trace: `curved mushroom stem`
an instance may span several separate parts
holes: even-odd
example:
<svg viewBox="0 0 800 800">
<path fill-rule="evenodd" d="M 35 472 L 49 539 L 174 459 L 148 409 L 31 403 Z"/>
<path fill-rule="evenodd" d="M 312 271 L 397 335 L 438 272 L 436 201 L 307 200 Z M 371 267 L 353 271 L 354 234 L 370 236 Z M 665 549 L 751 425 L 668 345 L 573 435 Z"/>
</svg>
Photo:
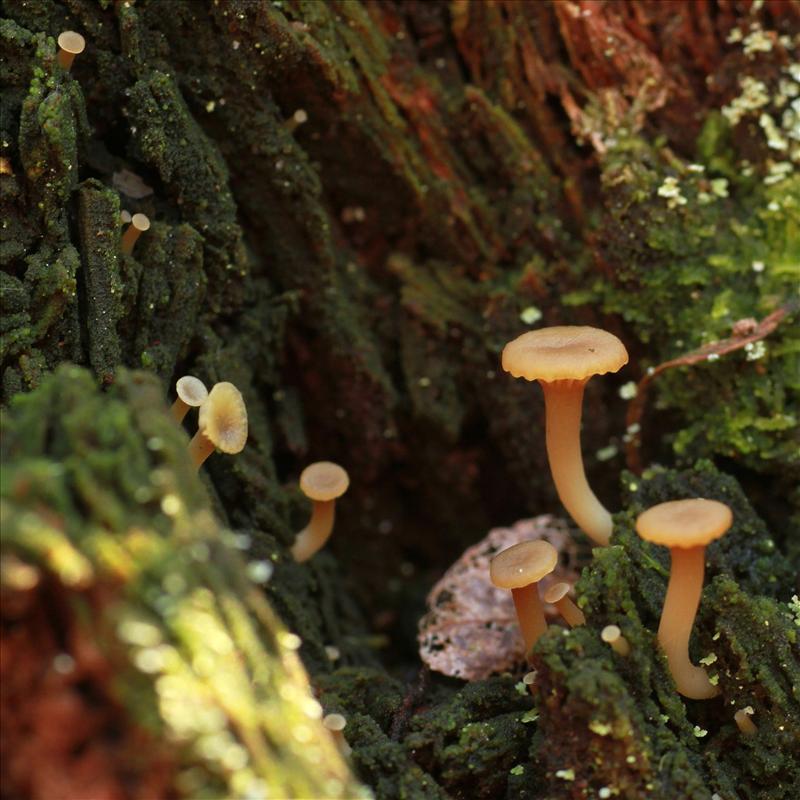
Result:
<svg viewBox="0 0 800 800">
<path fill-rule="evenodd" d="M 177 397 L 171 407 L 171 413 L 173 417 L 178 424 L 182 423 L 190 408 L 190 406 L 179 397 Z"/>
<path fill-rule="evenodd" d="M 567 511 L 580 528 L 598 545 L 607 545 L 612 531 L 612 520 L 610 514 L 597 498 L 589 486 L 585 476 L 580 443 L 580 429 L 583 393 L 587 380 L 560 380 L 550 382 L 540 381 L 544 392 L 546 416 L 546 445 L 551 472 L 559 497 Z"/>
<path fill-rule="evenodd" d="M 512 589 L 512 594 L 522 635 L 525 642 L 526 654 L 530 652 L 540 636 L 548 629 L 544 614 L 544 610 L 538 593 L 538 581 L 521 588 Z"/>
<path fill-rule="evenodd" d="M 585 624 L 585 616 L 581 610 L 566 595 L 554 603 L 560 614 L 571 628 Z"/>
<path fill-rule="evenodd" d="M 299 532 L 291 551 L 296 562 L 303 562 L 311 558 L 325 544 L 333 529 L 334 522 L 335 500 L 321 501 L 314 500 L 312 515 L 307 526 Z"/>
<path fill-rule="evenodd" d="M 754 712 L 752 707 L 748 706 L 735 712 L 734 719 L 741 733 L 745 735 L 752 735 L 757 733 L 758 729 L 754 722 L 749 718 Z"/>
<path fill-rule="evenodd" d="M 198 470 L 215 449 L 214 445 L 205 435 L 202 431 L 198 430 L 190 442 L 188 449 L 189 454 L 195 466 Z"/>
<path fill-rule="evenodd" d="M 689 658 L 689 640 L 693 623 L 698 609 L 703 586 L 705 545 L 686 548 L 671 547 L 671 572 L 658 631 L 658 639 L 667 657 L 669 667 L 679 693 L 691 699 L 708 699 L 720 693 L 719 688 L 710 683 L 706 670 L 692 664 Z"/>
</svg>

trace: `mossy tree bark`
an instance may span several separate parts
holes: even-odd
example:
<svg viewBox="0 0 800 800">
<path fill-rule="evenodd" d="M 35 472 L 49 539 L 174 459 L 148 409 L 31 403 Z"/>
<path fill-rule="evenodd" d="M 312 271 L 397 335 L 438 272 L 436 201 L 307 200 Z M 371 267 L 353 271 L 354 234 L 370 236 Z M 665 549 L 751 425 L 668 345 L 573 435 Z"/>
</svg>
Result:
<svg viewBox="0 0 800 800">
<path fill-rule="evenodd" d="M 207 462 L 216 516 L 251 539 L 249 558 L 272 557 L 279 565 L 266 591 L 283 620 L 304 640 L 302 655 L 313 671 L 331 669 L 324 645 L 336 645 L 346 664 L 375 664 L 365 631 L 380 628 L 402 642 L 423 585 L 490 524 L 556 507 L 544 453 L 542 401 L 532 388 L 506 379 L 498 365 L 502 344 L 531 324 L 598 323 L 622 336 L 634 356 L 626 373 L 588 384 L 583 438 L 590 483 L 614 509 L 625 405 L 616 391 L 661 361 L 728 334 L 736 324 L 763 317 L 792 298 L 800 255 L 795 216 L 800 190 L 797 120 L 799 4 L 795 1 L 686 3 L 597 2 L 409 2 L 197 0 L 5 0 L 0 39 L 3 60 L 2 167 L 2 399 L 36 388 L 64 360 L 86 365 L 103 387 L 119 382 L 122 367 L 144 368 L 160 378 L 165 402 L 173 379 L 186 372 L 238 385 L 250 409 L 251 441 L 241 457 Z M 659 377 L 643 436 L 648 450 L 661 458 L 722 457 L 758 490 L 784 545 L 799 547 L 786 532 L 798 508 L 796 309 L 764 345 Z M 302 572 L 285 555 L 307 512 L 290 485 L 304 464 L 319 457 L 340 461 L 354 478 L 330 545 L 353 580 L 346 592 L 330 558 Z M 119 253 L 119 210 L 146 212 L 154 223 L 129 256 Z M 65 28 L 82 32 L 89 43 L 68 74 L 58 67 L 54 38 Z M 366 623 L 353 597 L 378 610 Z M 756 482 L 767 474 L 777 502 Z"/>
</svg>

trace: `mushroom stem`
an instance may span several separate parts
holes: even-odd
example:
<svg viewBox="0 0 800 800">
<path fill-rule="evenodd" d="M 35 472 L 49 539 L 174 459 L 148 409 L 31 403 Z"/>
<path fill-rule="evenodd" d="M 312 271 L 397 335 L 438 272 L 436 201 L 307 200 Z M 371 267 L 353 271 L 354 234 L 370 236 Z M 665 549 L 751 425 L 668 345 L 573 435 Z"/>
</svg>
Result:
<svg viewBox="0 0 800 800">
<path fill-rule="evenodd" d="M 190 408 L 191 407 L 178 396 L 172 405 L 170 410 L 173 417 L 178 424 L 182 423 Z"/>
<path fill-rule="evenodd" d="M 124 232 L 121 238 L 120 248 L 122 252 L 128 255 L 132 253 L 135 244 L 142 232 L 148 230 L 150 226 L 149 218 L 145 214 L 137 213 L 132 216 L 130 223 Z"/>
<path fill-rule="evenodd" d="M 198 470 L 215 449 L 214 445 L 202 431 L 198 430 L 190 442 L 188 449 L 189 455 L 194 465 Z"/>
<path fill-rule="evenodd" d="M 619 656 L 626 657 L 630 652 L 630 646 L 626 638 L 622 635 L 619 627 L 613 624 L 604 627 L 601 633 L 601 639 L 609 645 Z"/>
<path fill-rule="evenodd" d="M 585 616 L 581 610 L 566 595 L 554 603 L 561 615 L 570 627 L 580 626 L 585 624 Z"/>
<path fill-rule="evenodd" d="M 540 636 L 548 629 L 544 614 L 544 610 L 538 593 L 538 581 L 523 587 L 512 589 L 512 594 L 522 635 L 525 642 L 526 653 L 530 652 Z"/>
<path fill-rule="evenodd" d="M 333 530 L 335 511 L 335 500 L 322 501 L 314 500 L 313 505 L 312 516 L 308 524 L 297 536 L 291 551 L 296 562 L 303 562 L 312 557 L 325 543 Z"/>
<path fill-rule="evenodd" d="M 670 548 L 672 563 L 670 577 L 658 631 L 658 639 L 667 657 L 669 667 L 679 693 L 691 699 L 707 699 L 719 694 L 720 690 L 710 682 L 706 670 L 692 664 L 689 658 L 689 640 L 694 619 L 698 609 L 703 586 L 705 545 L 686 548 L 674 547 Z"/>
<path fill-rule="evenodd" d="M 755 712 L 751 706 L 746 707 L 736 711 L 734 715 L 734 719 L 741 733 L 745 735 L 752 735 L 757 733 L 758 729 L 754 722 L 749 718 Z"/>
<path fill-rule="evenodd" d="M 612 531 L 612 516 L 599 501 L 589 486 L 585 475 L 580 442 L 580 428 L 584 387 L 587 380 L 564 380 L 548 381 L 540 380 L 544 392 L 546 419 L 546 444 L 551 473 L 561 502 L 578 526 L 598 545 L 607 545 Z"/>
<path fill-rule="evenodd" d="M 57 58 L 60 67 L 66 71 L 69 71 L 76 56 L 84 51 L 85 47 L 85 40 L 83 36 L 73 31 L 64 31 L 59 36 L 57 41 L 59 48 Z"/>
</svg>

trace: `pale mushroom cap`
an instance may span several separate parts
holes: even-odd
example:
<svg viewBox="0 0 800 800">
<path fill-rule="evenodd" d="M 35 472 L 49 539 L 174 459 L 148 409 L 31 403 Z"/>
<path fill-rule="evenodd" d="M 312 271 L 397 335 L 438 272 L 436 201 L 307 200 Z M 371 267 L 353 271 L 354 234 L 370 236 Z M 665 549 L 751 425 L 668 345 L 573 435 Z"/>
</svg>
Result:
<svg viewBox="0 0 800 800">
<path fill-rule="evenodd" d="M 326 715 L 323 719 L 323 724 L 326 729 L 333 731 L 341 731 L 346 727 L 347 721 L 343 715 L 336 713 L 332 713 Z"/>
<path fill-rule="evenodd" d="M 553 604 L 564 598 L 570 592 L 570 584 L 565 582 L 560 582 L 549 587 L 543 596 L 545 602 Z"/>
<path fill-rule="evenodd" d="M 597 328 L 586 326 L 555 326 L 525 333 L 506 345 L 502 354 L 502 368 L 513 376 L 533 380 L 553 381 L 560 380 L 583 380 L 595 375 L 618 371 L 628 360 L 628 354 L 622 342 L 613 334 Z"/>
<path fill-rule="evenodd" d="M 199 419 L 199 428 L 218 450 L 231 454 L 238 453 L 244 448 L 248 433 L 248 428 L 246 407 L 241 394 L 233 384 L 226 382 L 214 384 L 206 401 L 200 406 Z"/>
<path fill-rule="evenodd" d="M 147 231 L 150 226 L 150 220 L 144 213 L 135 213 L 131 219 L 131 223 L 135 229 L 141 232 Z"/>
<path fill-rule="evenodd" d="M 694 498 L 667 502 L 651 507 L 640 515 L 636 521 L 636 530 L 640 537 L 653 543 L 666 546 L 687 548 L 704 545 L 721 537 L 731 526 L 733 519 L 732 510 L 726 505 L 717 501 L 700 498 Z"/>
<path fill-rule="evenodd" d="M 73 31 L 63 31 L 58 37 L 57 43 L 61 49 L 73 55 L 77 55 L 83 52 L 85 48 L 85 38 L 80 34 Z"/>
<path fill-rule="evenodd" d="M 622 636 L 620 628 L 616 625 L 611 624 L 604 627 L 601 632 L 601 639 L 607 643 L 612 643 L 618 640 Z"/>
<path fill-rule="evenodd" d="M 300 477 L 300 487 L 304 494 L 313 500 L 326 501 L 336 499 L 345 493 L 349 485 L 349 475 L 342 467 L 335 463 L 326 461 L 313 463 L 304 469 Z"/>
<path fill-rule="evenodd" d="M 208 397 L 209 394 L 207 388 L 201 380 L 193 376 L 188 375 L 180 378 L 176 383 L 176 391 L 179 398 L 188 405 L 194 407 L 198 407 L 202 405 Z"/>
<path fill-rule="evenodd" d="M 490 564 L 490 579 L 497 588 L 512 589 L 521 588 L 538 581 L 546 575 L 553 571 L 558 561 L 558 552 L 550 543 L 543 540 L 520 542 L 503 551 L 493 558 Z"/>
</svg>

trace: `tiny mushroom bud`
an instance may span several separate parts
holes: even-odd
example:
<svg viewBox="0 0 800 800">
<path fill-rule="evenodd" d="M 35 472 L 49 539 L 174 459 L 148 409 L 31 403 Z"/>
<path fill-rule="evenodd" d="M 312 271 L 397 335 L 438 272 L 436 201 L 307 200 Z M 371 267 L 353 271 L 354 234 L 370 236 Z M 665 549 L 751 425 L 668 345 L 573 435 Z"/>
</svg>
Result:
<svg viewBox="0 0 800 800">
<path fill-rule="evenodd" d="M 120 211 L 119 221 L 121 225 L 129 224 L 132 220 L 132 216 L 130 212 L 124 209 Z"/>
<path fill-rule="evenodd" d="M 630 652 L 630 646 L 627 640 L 622 634 L 620 628 L 616 625 L 612 624 L 604 627 L 600 634 L 603 641 L 609 644 L 614 651 L 621 656 L 627 656 Z"/>
<path fill-rule="evenodd" d="M 132 216 L 130 224 L 124 232 L 121 241 L 121 251 L 126 254 L 131 254 L 135 244 L 141 234 L 149 229 L 150 225 L 150 220 L 145 214 L 137 213 Z"/>
<path fill-rule="evenodd" d="M 58 63 L 64 70 L 69 71 L 75 57 L 84 51 L 85 47 L 85 38 L 80 34 L 73 31 L 64 31 L 59 36 L 57 41 L 59 46 L 58 59 Z"/>
<path fill-rule="evenodd" d="M 658 631 L 658 639 L 665 653 L 679 693 L 692 699 L 706 699 L 717 695 L 720 690 L 710 682 L 706 669 L 691 664 L 688 650 L 690 634 L 700 601 L 704 577 L 706 545 L 725 534 L 732 524 L 733 516 L 729 507 L 717 501 L 699 498 L 661 503 L 643 512 L 636 520 L 636 530 L 640 537 L 653 543 L 669 547 L 671 556 L 671 572 Z"/>
<path fill-rule="evenodd" d="M 171 412 L 175 420 L 180 424 L 183 420 L 191 407 L 199 407 L 205 402 L 208 397 L 208 391 L 202 381 L 193 376 L 188 375 L 180 378 L 176 383 L 176 387 L 177 397 L 171 408 Z"/>
<path fill-rule="evenodd" d="M 558 551 L 546 540 L 524 541 L 506 549 L 493 558 L 490 564 L 490 579 L 496 587 L 511 590 L 527 654 L 547 628 L 542 605 L 538 591 L 538 582 L 553 571 L 558 561 Z"/>
<path fill-rule="evenodd" d="M 244 447 L 247 440 L 248 430 L 247 411 L 241 394 L 233 384 L 226 382 L 214 384 L 205 402 L 200 406 L 199 421 L 199 428 L 189 445 L 189 453 L 195 466 L 199 468 L 215 448 L 225 453 L 234 454 L 240 452 Z"/>
<path fill-rule="evenodd" d="M 735 712 L 734 719 L 741 733 L 747 735 L 754 735 L 758 730 L 758 728 L 750 718 L 754 713 L 752 706 L 747 706 Z"/>
<path fill-rule="evenodd" d="M 326 714 L 322 721 L 323 726 L 330 731 L 336 743 L 342 754 L 346 756 L 350 754 L 351 749 L 345 739 L 343 732 L 346 726 L 347 722 L 345 717 L 338 713 Z"/>
<path fill-rule="evenodd" d="M 555 326 L 525 333 L 505 346 L 502 356 L 502 368 L 515 377 L 539 381 L 543 389 L 545 402 L 546 446 L 551 471 L 558 494 L 564 506 L 580 528 L 598 545 L 607 545 L 613 528 L 611 516 L 593 493 L 586 480 L 580 445 L 580 427 L 584 387 L 592 376 L 617 371 L 628 362 L 628 354 L 622 342 L 612 334 L 600 329 L 584 326 Z"/>
<path fill-rule="evenodd" d="M 565 582 L 561 582 L 553 585 L 544 593 L 544 598 L 545 602 L 555 605 L 564 619 L 571 628 L 585 624 L 585 616 L 581 610 L 577 607 L 567 595 L 571 588 L 569 584 Z"/>
<path fill-rule="evenodd" d="M 292 548 L 292 555 L 297 562 L 303 562 L 309 559 L 325 544 L 333 529 L 335 513 L 335 500 L 347 491 L 349 484 L 349 476 L 341 466 L 332 462 L 316 462 L 305 468 L 300 477 L 300 489 L 313 503 L 312 516 L 307 526 L 299 532 Z"/>
</svg>

